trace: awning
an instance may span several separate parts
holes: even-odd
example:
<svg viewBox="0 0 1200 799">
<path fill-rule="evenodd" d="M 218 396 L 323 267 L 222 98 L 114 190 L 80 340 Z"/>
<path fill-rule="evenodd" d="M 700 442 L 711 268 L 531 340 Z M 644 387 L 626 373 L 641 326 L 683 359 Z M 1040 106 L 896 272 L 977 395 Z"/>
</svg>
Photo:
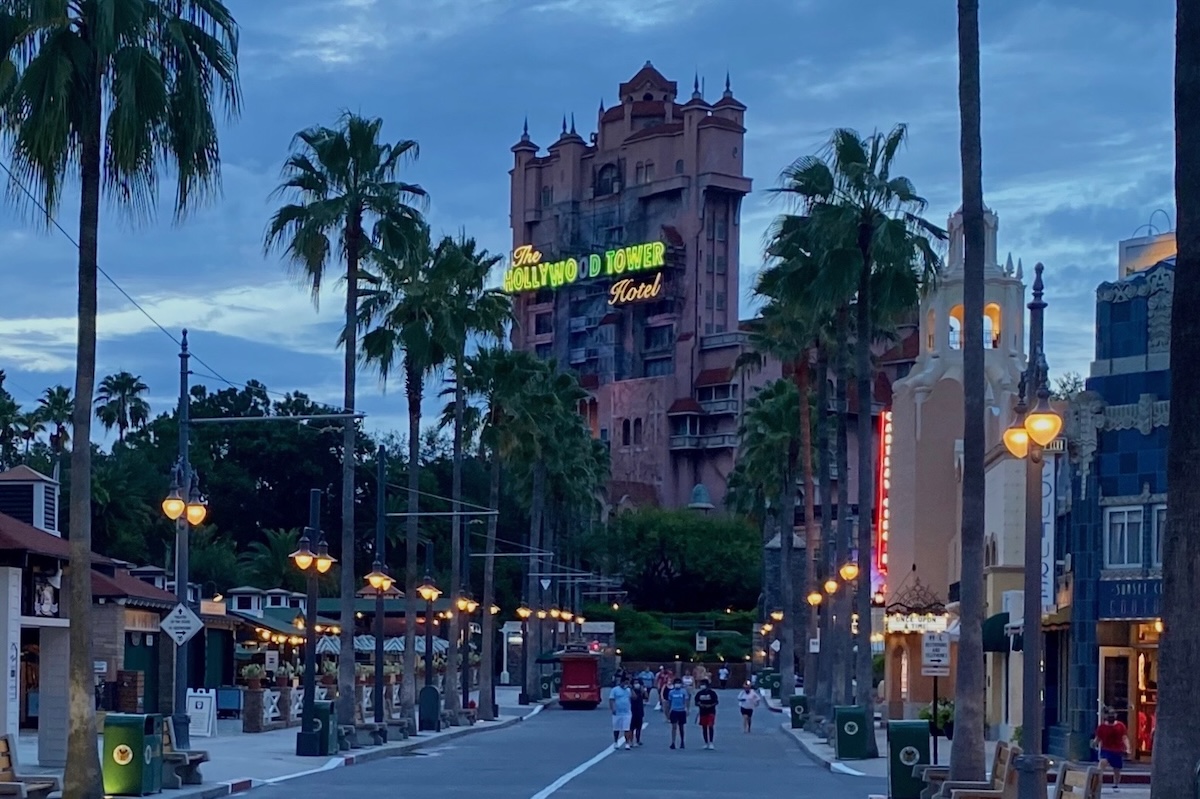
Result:
<svg viewBox="0 0 1200 799">
<path fill-rule="evenodd" d="M 983 652 L 1010 652 L 1010 643 L 1006 628 L 1010 619 L 1010 613 L 1002 612 L 988 617 L 982 624 L 982 634 Z"/>
</svg>

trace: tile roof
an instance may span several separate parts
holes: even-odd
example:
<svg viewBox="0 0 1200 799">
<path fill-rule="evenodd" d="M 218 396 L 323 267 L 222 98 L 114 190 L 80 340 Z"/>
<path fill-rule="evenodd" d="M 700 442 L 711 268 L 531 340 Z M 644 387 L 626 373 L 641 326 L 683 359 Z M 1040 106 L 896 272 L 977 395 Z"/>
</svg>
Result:
<svg viewBox="0 0 1200 799">
<path fill-rule="evenodd" d="M 699 123 L 698 128 L 713 127 L 717 127 L 741 133 L 745 133 L 746 129 L 741 125 L 734 121 L 723 117 L 715 116 L 708 116 Z"/>
<path fill-rule="evenodd" d="M 703 409 L 699 402 L 691 397 L 677 398 L 667 411 L 667 415 L 692 414 L 703 414 Z"/>
<path fill-rule="evenodd" d="M 70 552 L 69 542 L 65 539 L 44 531 L 10 516 L 0 513 L 0 550 L 23 551 L 65 560 L 69 560 Z M 112 564 L 111 559 L 92 552 L 92 563 Z"/>
<path fill-rule="evenodd" d="M 625 138 L 625 142 L 628 142 L 651 138 L 658 136 L 673 136 L 682 134 L 684 129 L 683 122 L 677 123 L 664 123 L 642 128 L 634 132 Z"/>
<path fill-rule="evenodd" d="M 22 464 L 2 472 L 0 472 L 0 482 L 41 482 L 53 484 L 57 484 L 56 480 Z"/>
<path fill-rule="evenodd" d="M 135 577 L 125 570 L 119 569 L 109 576 L 93 568 L 91 573 L 92 597 L 115 598 L 127 598 L 146 601 L 157 604 L 172 605 L 177 601 L 173 594 Z"/>
<path fill-rule="evenodd" d="M 719 385 L 723 385 L 732 382 L 733 367 L 721 367 L 702 370 L 698 375 L 695 381 L 695 387 L 702 387 Z"/>
<path fill-rule="evenodd" d="M 673 95 L 677 94 L 678 84 L 674 81 L 669 80 L 647 60 L 642 68 L 627 81 L 620 84 L 619 89 L 622 96 L 631 91 L 640 90 L 646 84 L 663 91 L 667 91 Z"/>
</svg>

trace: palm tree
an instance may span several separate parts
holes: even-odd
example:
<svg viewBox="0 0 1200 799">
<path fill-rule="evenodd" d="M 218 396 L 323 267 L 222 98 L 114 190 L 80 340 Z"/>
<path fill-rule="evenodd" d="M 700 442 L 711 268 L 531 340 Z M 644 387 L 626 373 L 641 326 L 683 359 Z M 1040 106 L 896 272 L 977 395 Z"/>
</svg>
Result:
<svg viewBox="0 0 1200 799">
<path fill-rule="evenodd" d="M 408 418 L 408 498 L 406 524 L 406 569 L 405 580 L 406 618 L 416 618 L 418 610 L 417 597 L 419 524 L 421 413 L 426 378 L 444 364 L 448 356 L 446 347 L 452 340 L 447 307 L 448 286 L 443 280 L 453 259 L 445 240 L 435 251 L 429 238 L 428 228 L 422 225 L 420 237 L 400 254 L 383 247 L 372 252 L 377 285 L 363 302 L 359 315 L 359 325 L 369 330 L 362 337 L 363 361 L 374 365 L 385 382 L 402 359 Z M 416 695 L 415 625 L 408 625 L 405 630 L 404 675 L 402 703 L 406 715 L 412 716 Z"/>
<path fill-rule="evenodd" d="M 532 414 L 527 402 L 527 386 L 537 373 L 540 364 L 531 353 L 507 350 L 499 345 L 479 352 L 466 358 L 459 383 L 468 396 L 481 398 L 484 404 L 480 442 L 488 457 L 490 474 L 488 507 L 497 508 L 499 504 L 503 462 L 512 456 L 524 431 L 531 428 Z M 498 516 L 489 516 L 487 523 L 487 541 L 485 546 L 483 608 L 490 608 L 495 601 L 495 578 L 494 559 Z M 494 719 L 496 712 L 490 702 L 494 665 L 494 649 L 486 644 L 481 654 L 480 713 L 484 720 Z M 482 623 L 482 641 L 493 641 L 495 620 L 490 613 L 484 613 Z"/>
<path fill-rule="evenodd" d="M 82 0 L 49 6 L 40 0 L 8 0 L 0 10 L 0 63 L 0 97 L 15 176 L 34 194 L 48 224 L 61 206 L 65 176 L 78 174 L 80 182 L 78 246 L 78 326 L 73 431 L 80 444 L 72 449 L 70 500 L 70 572 L 87 575 L 90 567 L 90 430 L 95 373 L 98 234 L 102 188 L 118 203 L 140 216 L 152 213 L 157 203 L 159 168 L 168 163 L 175 171 L 175 216 L 180 219 L 198 198 L 212 196 L 219 180 L 220 159 L 214 107 L 219 104 L 234 116 L 240 108 L 237 24 L 221 0 Z M 102 794 L 96 739 L 90 615 L 92 599 L 88 579 L 70 581 L 70 712 L 64 794 L 79 799 L 92 799 Z"/>
<path fill-rule="evenodd" d="M 320 291 L 332 263 L 343 261 L 346 292 L 343 328 L 339 340 L 344 348 L 344 413 L 356 408 L 357 328 L 361 282 L 371 278 L 359 268 L 362 260 L 375 247 L 386 246 L 393 252 L 402 252 L 407 237 L 414 236 L 422 221 L 417 205 L 427 196 L 421 187 L 397 179 L 402 167 L 418 157 L 418 144 L 410 139 L 389 144 L 379 141 L 383 121 L 345 112 L 334 128 L 315 126 L 296 133 L 277 193 L 289 199 L 269 221 L 264 245 L 267 252 L 281 248 L 290 267 L 311 290 L 314 303 L 319 301 Z M 341 644 L 343 652 L 352 652 L 356 582 L 354 528 L 356 419 L 347 417 L 343 426 L 341 588 Z M 354 711 L 354 658 L 339 660 L 339 713 L 350 719 Z"/>
<path fill-rule="evenodd" d="M 784 613 L 780 629 L 780 650 L 779 667 L 784 695 L 789 697 L 794 691 L 795 614 L 795 588 L 791 576 L 794 530 L 794 516 L 799 486 L 796 473 L 800 458 L 804 435 L 801 426 L 801 407 L 808 403 L 792 381 L 785 378 L 769 383 L 747 402 L 742 417 L 739 433 L 739 461 L 746 461 L 746 473 L 759 485 L 775 511 L 774 526 L 780 538 L 780 598 Z"/>
<path fill-rule="evenodd" d="M 149 421 L 150 407 L 142 396 L 148 391 L 148 387 L 141 378 L 125 371 L 116 374 L 107 376 L 100 383 L 95 401 L 96 409 L 96 417 L 107 432 L 115 426 L 118 430 L 118 442 L 124 442 L 126 430 L 142 428 Z"/>
<path fill-rule="evenodd" d="M 40 433 L 45 432 L 45 426 L 38 412 L 34 410 L 20 413 L 17 417 L 15 428 L 17 435 L 24 443 L 24 459 L 28 461 L 30 446 Z"/>
<path fill-rule="evenodd" d="M 263 539 L 251 542 L 246 550 L 238 554 L 242 572 L 255 586 L 287 587 L 297 591 L 302 589 L 304 581 L 292 564 L 290 556 L 297 548 L 300 535 L 297 529 L 268 529 L 263 531 Z"/>
<path fill-rule="evenodd" d="M 1196 150 L 1200 139 L 1200 9 L 1191 0 L 1177 0 L 1175 75 L 1175 192 L 1178 217 L 1176 270 L 1172 306 L 1171 341 L 1171 408 L 1173 423 L 1170 428 L 1167 460 L 1168 495 L 1167 532 L 1164 544 L 1162 609 L 1165 633 L 1160 644 L 1160 688 L 1151 789 L 1152 799 L 1175 799 L 1194 791 L 1193 768 L 1200 756 L 1200 738 L 1194 730 L 1200 715 L 1200 694 L 1195 681 L 1196 663 L 1200 661 L 1200 621 L 1194 611 L 1194 579 L 1200 571 L 1200 540 L 1195 533 L 1195 520 L 1200 518 L 1200 497 L 1194 477 L 1200 469 L 1200 427 L 1193 422 L 1200 410 L 1200 370 L 1188 367 L 1200 358 L 1200 292 L 1200 241 L 1197 221 L 1200 217 L 1200 159 Z"/>
<path fill-rule="evenodd" d="M 872 419 L 873 382 L 872 351 L 876 303 L 872 291 L 882 288 L 897 292 L 931 283 L 940 262 L 929 239 L 945 237 L 945 233 L 922 218 L 926 203 L 907 178 L 893 175 L 895 157 L 906 138 L 906 127 L 900 124 L 887 133 L 876 132 L 865 138 L 853 130 L 835 130 L 822 156 L 801 158 L 784 171 L 784 185 L 776 190 L 796 198 L 807 216 L 790 218 L 789 245 L 812 252 L 818 262 L 820 278 L 833 303 L 853 301 L 855 391 L 859 407 L 857 417 L 859 510 L 857 564 L 867 589 L 856 591 L 861 651 L 869 651 L 870 623 L 869 599 L 873 541 L 871 519 L 874 455 Z M 856 670 L 858 703 L 873 713 L 872 659 L 861 656 Z M 874 740 L 868 742 L 869 754 L 877 756 Z"/>
<path fill-rule="evenodd" d="M 951 745 L 951 780 L 983 780 L 985 772 L 984 733 L 985 662 L 981 635 L 986 602 L 984 596 L 986 396 L 983 334 L 985 229 L 982 178 L 979 0 L 958 0 L 959 98 L 961 125 L 960 149 L 963 196 L 964 260 L 963 388 L 964 406 L 963 457 L 961 495 L 960 639 L 955 674 L 956 730 L 961 726 Z"/>
<path fill-rule="evenodd" d="M 467 346 L 472 337 L 499 339 L 512 312 L 511 299 L 499 290 L 486 288 L 486 282 L 492 269 L 503 261 L 502 257 L 479 248 L 474 240 L 463 233 L 456 240 L 446 239 L 438 249 L 446 254 L 446 260 L 437 265 L 447 284 L 447 320 L 451 336 L 449 353 L 453 375 L 453 413 L 452 496 L 455 513 L 461 512 L 465 394 L 464 378 Z M 456 597 L 465 589 L 463 583 L 469 583 L 470 565 L 464 561 L 462 516 L 454 515 L 451 528 L 451 596 Z M 457 680 L 460 653 L 452 646 L 447 655 L 447 680 Z M 450 627 L 450 640 L 457 641 L 460 635 L 460 614 L 453 614 Z M 458 707 L 457 692 L 447 691 L 448 709 L 453 710 Z"/>
<path fill-rule="evenodd" d="M 43 396 L 39 400 L 39 414 L 46 423 L 54 426 L 54 430 L 50 436 L 51 449 L 57 458 L 64 450 L 66 446 L 70 441 L 70 427 L 74 412 L 74 404 L 69 387 L 58 385 L 44 390 Z"/>
<path fill-rule="evenodd" d="M 21 412 L 19 403 L 6 391 L 0 391 L 0 468 L 5 468 L 16 462 L 17 442 L 20 437 L 20 424 Z"/>
</svg>

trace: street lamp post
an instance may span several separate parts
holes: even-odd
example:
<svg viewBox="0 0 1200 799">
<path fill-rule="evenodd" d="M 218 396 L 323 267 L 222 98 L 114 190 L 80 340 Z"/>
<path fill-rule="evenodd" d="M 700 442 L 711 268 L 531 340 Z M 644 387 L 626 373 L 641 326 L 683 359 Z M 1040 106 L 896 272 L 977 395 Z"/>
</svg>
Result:
<svg viewBox="0 0 1200 799">
<path fill-rule="evenodd" d="M 528 669 L 529 656 L 528 647 L 528 621 L 533 612 L 526 604 L 522 604 L 516 611 L 520 620 L 521 628 L 521 689 L 519 693 L 518 703 L 524 707 L 530 702 L 526 686 L 527 682 L 526 676 Z"/>
<path fill-rule="evenodd" d="M 1013 456 L 1026 459 L 1026 481 L 1023 637 L 1022 754 L 1017 760 L 1020 799 L 1040 799 L 1046 795 L 1046 760 L 1042 752 L 1042 642 L 1041 638 L 1042 584 L 1041 552 L 1043 532 L 1041 509 L 1044 448 L 1056 438 L 1061 430 L 1062 420 L 1050 406 L 1046 360 L 1043 349 L 1044 328 L 1043 265 L 1039 262 L 1035 267 L 1029 326 L 1030 344 L 1028 366 L 1021 379 L 1015 420 L 1003 435 L 1005 446 Z M 1036 397 L 1036 403 L 1031 410 L 1028 402 Z"/>
<path fill-rule="evenodd" d="M 469 645 L 470 637 L 470 621 L 479 603 L 466 593 L 459 595 L 456 604 L 461 618 L 460 625 L 461 645 L 460 682 L 462 699 L 461 706 L 465 710 L 469 704 L 470 696 Z"/>
<path fill-rule="evenodd" d="M 326 573 L 336 561 L 328 552 L 328 546 L 320 527 L 321 491 L 313 488 L 310 492 L 309 522 L 298 544 L 298 549 L 289 556 L 306 577 L 305 632 L 305 659 L 304 688 L 301 731 L 297 735 L 296 755 L 301 756 L 315 756 L 321 754 L 319 742 L 322 734 L 315 729 L 316 644 L 318 589 L 318 575 Z M 314 537 L 318 540 L 316 553 L 311 548 L 311 542 Z"/>
<path fill-rule="evenodd" d="M 189 460 L 189 355 L 186 328 L 182 333 L 180 355 L 180 391 L 178 401 L 179 450 L 177 462 L 173 470 L 170 492 L 162 503 L 163 514 L 176 523 L 175 561 L 175 592 L 178 603 L 190 606 L 188 587 L 189 563 L 189 525 L 196 526 L 203 522 L 207 512 L 206 503 L 198 490 L 198 477 L 192 469 Z M 190 749 L 190 719 L 187 712 L 188 664 L 188 641 L 175 648 L 175 675 L 172 716 L 177 745 L 182 750 Z"/>
<path fill-rule="evenodd" d="M 417 588 L 418 594 L 426 603 L 425 624 L 425 652 L 424 656 L 425 670 L 424 686 L 421 692 L 418 725 L 421 731 L 431 730 L 436 732 L 440 727 L 440 719 L 437 715 L 437 707 L 440 703 L 437 694 L 437 689 L 433 687 L 433 616 L 434 602 L 440 597 L 442 592 L 433 581 L 432 576 L 427 573 L 421 585 Z"/>
<path fill-rule="evenodd" d="M 375 638 L 374 691 L 374 719 L 376 724 L 384 724 L 384 636 L 385 594 L 392 588 L 393 580 L 384 570 L 386 513 L 386 448 L 380 444 L 377 453 L 377 512 L 375 546 L 375 558 L 372 571 L 365 578 L 369 586 L 375 590 L 374 634 Z M 383 733 L 386 741 L 386 726 Z"/>
</svg>

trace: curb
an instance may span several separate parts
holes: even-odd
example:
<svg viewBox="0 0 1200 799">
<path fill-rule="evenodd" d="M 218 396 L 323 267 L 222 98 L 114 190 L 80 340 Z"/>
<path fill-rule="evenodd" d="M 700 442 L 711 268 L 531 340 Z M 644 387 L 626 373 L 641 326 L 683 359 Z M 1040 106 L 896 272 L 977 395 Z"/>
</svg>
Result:
<svg viewBox="0 0 1200 799">
<path fill-rule="evenodd" d="M 793 741 L 800 750 L 816 764 L 829 771 L 833 771 L 834 761 L 828 760 L 816 752 L 812 750 L 804 740 L 790 732 L 789 728 L 780 725 L 779 730 L 781 734 Z"/>
<path fill-rule="evenodd" d="M 294 779 L 343 767 L 376 761 L 405 752 L 415 750 L 430 744 L 453 740 L 469 735 L 508 728 L 537 715 L 547 705 L 539 704 L 524 715 L 495 722 L 483 722 L 484 726 L 475 725 L 453 729 L 434 739 L 422 739 L 415 737 L 406 741 L 386 744 L 356 752 L 331 757 L 324 765 L 308 770 L 275 778 L 263 779 L 250 778 L 219 782 L 192 792 L 177 794 L 175 799 L 216 799 L 246 792 L 259 787 L 284 783 Z"/>
</svg>

